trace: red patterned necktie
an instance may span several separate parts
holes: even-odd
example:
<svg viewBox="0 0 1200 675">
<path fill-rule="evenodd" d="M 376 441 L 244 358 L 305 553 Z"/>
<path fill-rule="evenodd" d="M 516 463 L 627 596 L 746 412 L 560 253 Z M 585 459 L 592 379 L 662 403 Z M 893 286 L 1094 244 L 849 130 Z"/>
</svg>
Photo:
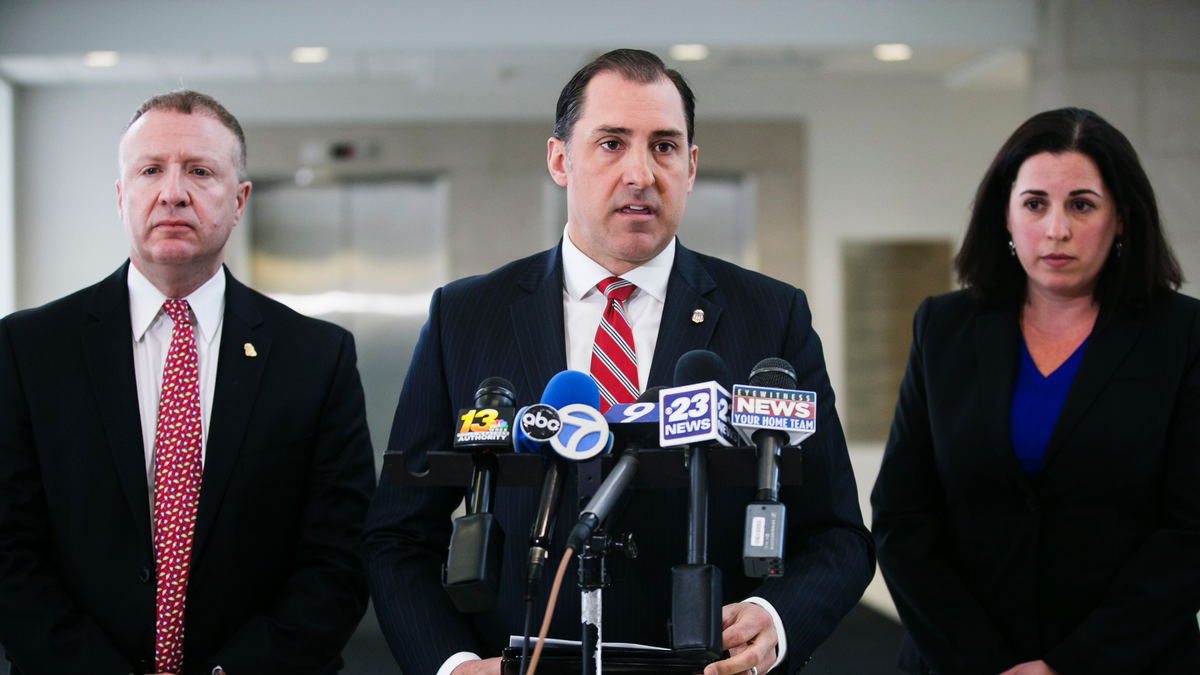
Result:
<svg viewBox="0 0 1200 675">
<path fill-rule="evenodd" d="M 201 421 L 197 349 L 187 301 L 167 299 L 162 309 L 174 322 L 172 338 L 163 372 L 157 427 L 154 467 L 154 541 L 156 572 L 156 605 L 155 672 L 181 672 L 184 652 L 184 611 L 197 507 L 201 482 Z"/>
<path fill-rule="evenodd" d="M 597 289 L 607 297 L 607 304 L 597 331 L 592 352 L 591 373 L 600 390 L 600 411 L 605 412 L 613 405 L 636 402 L 639 393 L 637 364 L 632 331 L 625 313 L 624 303 L 637 287 L 630 282 L 615 276 L 605 279 L 597 284 Z"/>
</svg>

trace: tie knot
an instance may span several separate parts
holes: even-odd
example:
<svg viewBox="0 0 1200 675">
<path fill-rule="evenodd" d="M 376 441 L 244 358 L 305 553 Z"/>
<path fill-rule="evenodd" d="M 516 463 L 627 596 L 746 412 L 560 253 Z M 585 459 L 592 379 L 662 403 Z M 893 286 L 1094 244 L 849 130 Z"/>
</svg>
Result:
<svg viewBox="0 0 1200 675">
<path fill-rule="evenodd" d="M 189 305 L 186 300 L 168 299 L 163 303 L 163 310 L 176 324 L 185 323 L 190 323 L 190 319 L 188 313 L 189 309 Z"/>
<path fill-rule="evenodd" d="M 604 294 L 608 300 L 616 300 L 623 304 L 637 287 L 630 282 L 619 277 L 614 276 L 605 279 L 597 284 L 597 289 Z"/>
</svg>

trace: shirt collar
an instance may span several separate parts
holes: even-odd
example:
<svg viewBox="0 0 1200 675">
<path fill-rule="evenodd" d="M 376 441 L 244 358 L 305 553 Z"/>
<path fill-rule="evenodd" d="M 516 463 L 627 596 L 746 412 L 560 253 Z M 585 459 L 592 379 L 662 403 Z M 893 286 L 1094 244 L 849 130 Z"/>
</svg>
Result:
<svg viewBox="0 0 1200 675">
<path fill-rule="evenodd" d="M 195 319 L 199 338 L 205 342 L 211 343 L 223 318 L 226 280 L 223 266 L 205 283 L 185 298 Z M 130 262 L 127 282 L 130 298 L 130 314 L 135 341 L 140 342 L 157 319 L 167 298 Z"/>
<path fill-rule="evenodd" d="M 565 228 L 562 247 L 564 275 L 564 286 L 570 298 L 576 301 L 580 300 L 593 291 L 599 282 L 614 275 L 578 249 L 571 240 Z M 664 303 L 668 283 L 675 256 L 676 240 L 673 236 L 665 249 L 652 259 L 619 277 L 632 283 L 641 291 Z"/>
</svg>

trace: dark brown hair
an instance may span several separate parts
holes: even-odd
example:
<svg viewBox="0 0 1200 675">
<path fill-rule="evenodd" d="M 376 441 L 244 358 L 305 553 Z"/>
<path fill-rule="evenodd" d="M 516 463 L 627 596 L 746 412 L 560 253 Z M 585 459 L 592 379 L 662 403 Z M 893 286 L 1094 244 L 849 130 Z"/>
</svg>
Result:
<svg viewBox="0 0 1200 675">
<path fill-rule="evenodd" d="M 1056 155 L 1075 151 L 1089 157 L 1096 165 L 1112 198 L 1124 230 L 1116 239 L 1122 254 L 1111 251 L 1099 274 L 1093 297 L 1099 303 L 1119 303 L 1131 307 L 1144 306 L 1161 292 L 1179 288 L 1183 281 L 1181 269 L 1164 234 L 1154 192 L 1135 150 L 1126 137 L 1096 113 L 1078 108 L 1064 108 L 1037 114 L 1022 124 L 1002 146 L 978 187 L 963 245 L 956 257 L 955 266 L 959 281 L 981 300 L 992 305 L 1021 302 L 1025 296 L 1027 276 L 1020 263 L 1008 250 L 1007 210 L 1011 192 L 1021 165 L 1029 158 L 1045 151 Z"/>
<path fill-rule="evenodd" d="M 210 114 L 233 133 L 237 141 L 237 154 L 234 159 L 238 170 L 238 182 L 246 181 L 246 143 L 244 133 L 237 119 L 213 97 L 187 89 L 179 89 L 151 97 L 142 103 L 125 126 L 122 135 L 139 119 L 148 112 L 155 110 L 192 114 L 197 110 Z"/>
<path fill-rule="evenodd" d="M 685 79 L 678 71 L 667 68 L 659 57 L 648 51 L 633 49 L 617 49 L 601 55 L 578 71 L 562 90 L 557 104 L 554 137 L 569 144 L 574 125 L 582 113 L 586 86 L 594 76 L 602 72 L 615 71 L 626 80 L 650 85 L 665 78 L 673 83 L 681 96 L 686 122 L 688 144 L 692 146 L 694 135 L 694 115 L 695 97 Z"/>
</svg>

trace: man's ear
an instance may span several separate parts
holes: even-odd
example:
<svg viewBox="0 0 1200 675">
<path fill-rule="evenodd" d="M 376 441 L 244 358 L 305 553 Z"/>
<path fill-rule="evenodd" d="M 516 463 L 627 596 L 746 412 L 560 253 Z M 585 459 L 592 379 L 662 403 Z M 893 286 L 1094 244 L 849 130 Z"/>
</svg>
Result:
<svg viewBox="0 0 1200 675">
<path fill-rule="evenodd" d="M 548 168 L 553 180 L 561 187 L 566 187 L 568 183 L 569 167 L 569 162 L 566 155 L 567 151 L 566 144 L 561 140 L 554 137 L 548 138 L 548 151 L 547 160 Z"/>
</svg>

